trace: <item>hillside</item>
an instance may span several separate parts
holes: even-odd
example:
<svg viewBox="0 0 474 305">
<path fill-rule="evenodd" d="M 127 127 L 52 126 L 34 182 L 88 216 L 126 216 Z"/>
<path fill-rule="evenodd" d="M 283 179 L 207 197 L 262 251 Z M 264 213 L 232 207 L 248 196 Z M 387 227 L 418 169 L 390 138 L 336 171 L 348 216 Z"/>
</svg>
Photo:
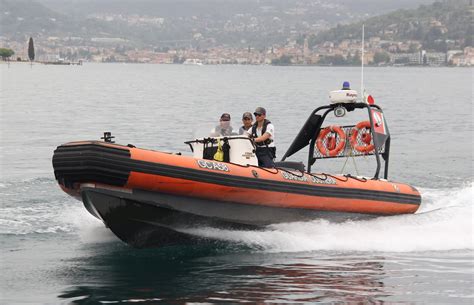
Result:
<svg viewBox="0 0 474 305">
<path fill-rule="evenodd" d="M 420 41 L 425 49 L 444 52 L 451 47 L 450 45 L 452 41 L 459 40 L 464 41 L 460 47 L 473 46 L 473 8 L 470 0 L 460 0 L 456 1 L 449 1 L 437 2 L 430 5 L 421 5 L 419 8 L 410 10 L 400 10 L 384 15 L 370 18 L 362 22 L 359 22 L 348 25 L 339 25 L 327 31 L 322 32 L 317 35 L 312 35 L 309 39 L 309 45 L 312 46 L 326 41 L 337 42 L 347 39 L 355 39 L 360 40 L 362 24 L 365 23 L 365 37 L 368 39 L 372 37 L 379 37 L 383 40 L 392 41 L 401 41 L 416 40 Z"/>
<path fill-rule="evenodd" d="M 25 37 L 41 35 L 45 34 L 49 36 L 72 36 L 91 35 L 95 33 L 110 32 L 114 30 L 106 24 L 97 20 L 80 18 L 79 19 L 54 11 L 38 2 L 30 0 L 0 0 L 0 23 L 1 35 L 13 39 L 22 39 Z"/>
<path fill-rule="evenodd" d="M 134 14 L 164 17 L 162 18 L 197 16 L 209 14 L 215 16 L 230 17 L 236 14 L 244 14 L 253 13 L 258 16 L 262 8 L 275 16 L 294 8 L 306 8 L 310 14 L 319 11 L 327 13 L 325 18 L 344 21 L 344 12 L 353 12 L 360 15 L 378 15 L 401 8 L 415 8 L 422 4 L 431 4 L 435 0 L 349 0 L 307 0 L 303 1 L 293 0 L 36 0 L 39 2 L 61 13 L 69 15 L 85 16 L 93 14 Z M 339 17 L 336 11 L 330 11 L 331 6 L 339 10 Z"/>
<path fill-rule="evenodd" d="M 170 47 L 187 47 L 191 46 L 203 49 L 215 46 L 246 47 L 264 48 L 274 44 L 283 44 L 295 38 L 301 33 L 316 33 L 329 28 L 338 23 L 349 23 L 401 7 L 410 7 L 420 3 L 430 3 L 434 0 L 391 0 L 375 5 L 378 0 L 310 0 L 306 1 L 272 0 L 49 0 L 0 0 L 0 17 L 1 35 L 13 41 L 24 41 L 24 36 L 49 37 L 76 37 L 86 41 L 92 38 L 106 38 L 121 39 L 129 45 L 145 47 L 149 46 Z"/>
</svg>

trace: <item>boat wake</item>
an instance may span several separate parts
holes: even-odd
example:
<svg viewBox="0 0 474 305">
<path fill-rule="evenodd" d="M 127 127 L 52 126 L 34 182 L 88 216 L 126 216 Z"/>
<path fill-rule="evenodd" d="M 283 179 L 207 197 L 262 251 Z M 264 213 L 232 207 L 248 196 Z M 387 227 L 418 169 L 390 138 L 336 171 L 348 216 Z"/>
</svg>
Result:
<svg viewBox="0 0 474 305">
<path fill-rule="evenodd" d="M 391 252 L 436 251 L 462 249 L 474 249 L 474 240 L 472 224 L 473 218 L 472 200 L 474 191 L 474 185 L 472 182 L 463 187 L 456 189 L 443 190 L 431 189 L 420 189 L 424 201 L 417 214 L 383 217 L 362 221 L 349 221 L 342 223 L 333 223 L 323 220 L 281 224 L 268 226 L 265 231 L 234 231 L 211 228 L 203 228 L 189 232 L 204 237 L 223 240 L 238 243 L 260 250 L 271 252 L 325 251 L 370 251 Z"/>
<path fill-rule="evenodd" d="M 228 230 L 205 227 L 181 231 L 205 238 L 209 238 L 242 245 L 259 251 L 274 252 L 327 251 L 373 251 L 390 252 L 435 251 L 463 249 L 474 249 L 473 220 L 473 207 L 474 183 L 470 182 L 461 187 L 448 189 L 420 189 L 423 199 L 422 205 L 416 214 L 385 217 L 362 221 L 349 221 L 342 223 L 333 223 L 323 220 L 289 223 L 268 226 L 264 231 L 248 231 Z M 81 203 L 57 191 L 57 184 L 53 179 L 40 178 L 32 180 L 10 183 L 1 183 L 0 190 L 3 202 L 0 208 L 0 235 L 53 234 L 75 234 L 84 243 L 111 242 L 117 239 L 103 224 L 88 213 Z"/>
<path fill-rule="evenodd" d="M 78 201 L 57 191 L 57 183 L 53 178 L 41 177 L 37 178 L 3 182 L 0 185 L 0 194 L 2 198 L 2 204 L 0 207 L 0 235 L 54 234 L 69 234 L 74 233 L 85 228 L 95 228 L 101 225 L 94 217 L 87 213 L 82 204 Z"/>
</svg>

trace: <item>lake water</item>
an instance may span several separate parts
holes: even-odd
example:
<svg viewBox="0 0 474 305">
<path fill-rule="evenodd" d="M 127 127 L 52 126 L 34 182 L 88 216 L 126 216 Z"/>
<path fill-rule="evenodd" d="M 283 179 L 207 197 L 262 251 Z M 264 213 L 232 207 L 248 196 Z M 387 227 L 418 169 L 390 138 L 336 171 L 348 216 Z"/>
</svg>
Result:
<svg viewBox="0 0 474 305">
<path fill-rule="evenodd" d="M 263 105 L 267 110 L 267 117 L 275 124 L 278 153 L 281 157 L 312 110 L 326 103 L 329 90 L 338 89 L 347 79 L 357 91 L 360 86 L 360 70 L 355 68 L 310 67 L 142 65 L 116 64 L 86 64 L 82 66 L 55 66 L 12 64 L 1 66 L 1 109 L 0 303 L 157 303 L 267 302 L 376 303 L 415 303 L 470 304 L 474 303 L 473 128 L 473 70 L 452 68 L 365 68 L 365 87 L 384 109 L 392 136 L 390 179 L 411 184 L 421 191 L 424 200 L 417 214 L 335 224 L 319 220 L 270 226 L 263 232 L 232 231 L 203 228 L 198 234 L 219 238 L 223 243 L 211 246 L 183 246 L 158 249 L 136 250 L 122 243 L 76 201 L 61 191 L 54 180 L 51 158 L 55 147 L 68 141 L 99 139 L 103 131 L 112 131 L 118 143 L 159 150 L 190 152 L 183 142 L 208 131 L 224 111 L 231 113 L 236 128 L 242 113 Z M 329 170 L 322 162 L 312 169 L 339 173 L 340 165 Z M 295 155 L 291 160 L 306 160 L 306 150 Z M 371 160 L 362 158 L 359 170 L 367 169 Z"/>
</svg>

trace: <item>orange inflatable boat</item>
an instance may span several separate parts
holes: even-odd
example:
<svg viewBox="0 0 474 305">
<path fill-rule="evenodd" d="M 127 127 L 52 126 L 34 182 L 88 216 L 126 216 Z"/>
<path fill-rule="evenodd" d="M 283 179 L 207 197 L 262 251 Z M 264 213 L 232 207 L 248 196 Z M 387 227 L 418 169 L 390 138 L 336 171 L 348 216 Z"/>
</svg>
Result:
<svg viewBox="0 0 474 305">
<path fill-rule="evenodd" d="M 207 226 L 246 229 L 257 229 L 270 224 L 285 222 L 304 221 L 322 218 L 339 221 L 369 217 L 414 213 L 422 202 L 419 192 L 412 186 L 387 180 L 390 138 L 384 116 L 379 106 L 362 103 L 335 102 L 314 110 L 281 161 L 275 163 L 275 168 L 263 168 L 256 165 L 254 144 L 251 138 L 241 136 L 199 139 L 187 142 L 194 153 L 193 157 L 115 144 L 107 132 L 103 141 L 84 141 L 67 143 L 60 146 L 54 151 L 53 164 L 56 179 L 64 191 L 82 201 L 89 212 L 98 218 L 122 240 L 136 247 L 160 246 L 202 241 L 191 233 L 194 227 Z M 374 157 L 378 167 L 373 178 L 310 172 L 315 161 L 330 158 L 344 158 L 368 155 Z M 354 126 L 341 126 L 333 125 L 322 127 L 323 122 L 333 113 L 337 117 L 354 110 L 366 110 L 370 119 Z M 306 168 L 301 162 L 287 162 L 287 158 L 309 145 L 308 163 Z M 214 152 L 221 149 L 221 143 L 227 145 L 225 161 L 213 159 Z M 378 178 L 383 168 L 384 178 Z"/>
</svg>

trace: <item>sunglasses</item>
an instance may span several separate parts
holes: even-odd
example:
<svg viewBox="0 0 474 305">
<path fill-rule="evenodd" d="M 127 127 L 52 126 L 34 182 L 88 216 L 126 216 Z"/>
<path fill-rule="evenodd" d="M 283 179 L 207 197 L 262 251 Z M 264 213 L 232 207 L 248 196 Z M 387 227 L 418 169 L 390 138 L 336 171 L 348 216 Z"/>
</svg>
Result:
<svg viewBox="0 0 474 305">
<path fill-rule="evenodd" d="M 226 122 L 231 120 L 228 119 L 222 119 L 219 121 L 225 121 Z"/>
<path fill-rule="evenodd" d="M 264 115 L 260 113 L 254 113 L 254 115 L 255 117 Z"/>
<path fill-rule="evenodd" d="M 248 120 L 252 120 L 252 118 L 251 118 L 245 117 L 247 118 L 243 118 L 243 120 L 247 121 Z"/>
</svg>

